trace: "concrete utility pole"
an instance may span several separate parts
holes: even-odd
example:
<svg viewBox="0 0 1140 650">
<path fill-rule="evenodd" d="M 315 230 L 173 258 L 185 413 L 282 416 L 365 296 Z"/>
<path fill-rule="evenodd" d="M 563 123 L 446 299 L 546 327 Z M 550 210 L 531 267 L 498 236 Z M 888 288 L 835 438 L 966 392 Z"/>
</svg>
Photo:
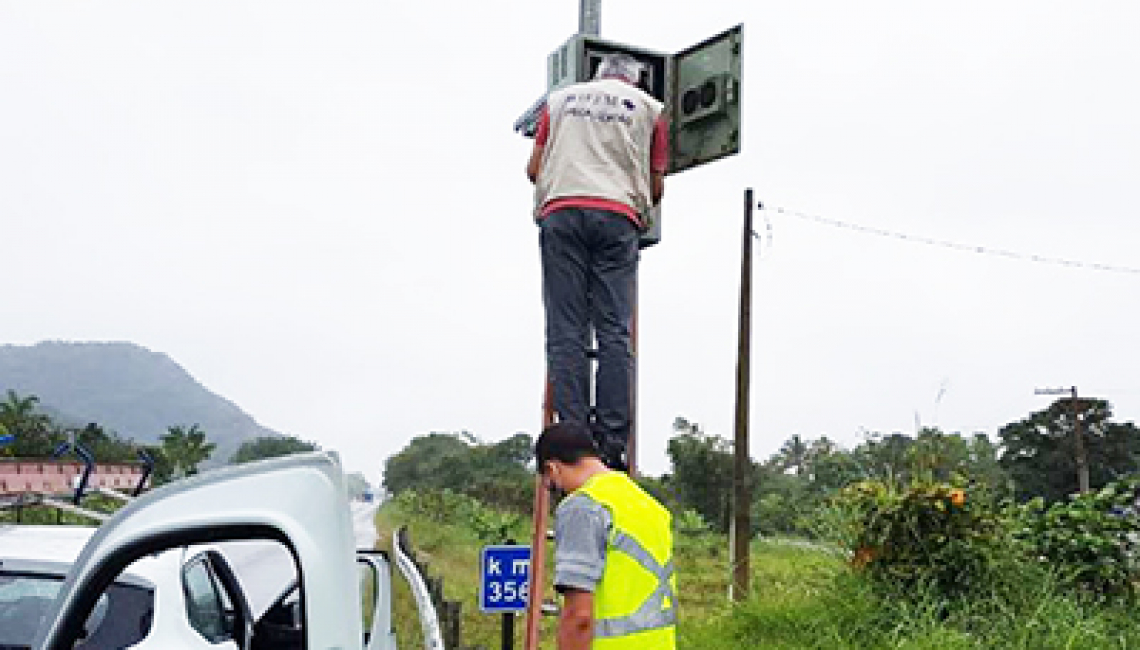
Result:
<svg viewBox="0 0 1140 650">
<path fill-rule="evenodd" d="M 751 482 L 752 476 L 749 448 L 749 403 L 752 282 L 752 249 L 753 229 L 752 225 L 753 193 L 751 187 L 745 191 L 745 207 L 742 252 L 739 317 L 739 327 L 734 455 L 733 499 L 731 557 L 732 561 L 732 586 L 730 594 L 733 601 L 740 602 L 747 598 L 750 585 Z"/>
<path fill-rule="evenodd" d="M 1080 493 L 1084 494 L 1090 492 L 1090 482 L 1088 461 L 1079 409 L 1078 393 L 1077 386 L 1066 389 L 1062 388 L 1054 389 L 1036 389 L 1034 394 L 1043 395 L 1057 395 L 1067 393 L 1071 394 L 1070 402 L 1072 415 L 1074 422 L 1074 438 L 1075 460 L 1077 469 L 1078 487 Z"/>
</svg>

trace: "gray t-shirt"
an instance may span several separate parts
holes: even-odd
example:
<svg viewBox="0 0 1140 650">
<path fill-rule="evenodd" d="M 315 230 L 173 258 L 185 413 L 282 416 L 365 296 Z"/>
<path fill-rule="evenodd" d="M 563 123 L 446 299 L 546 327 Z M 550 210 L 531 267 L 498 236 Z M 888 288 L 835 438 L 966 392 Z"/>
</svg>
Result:
<svg viewBox="0 0 1140 650">
<path fill-rule="evenodd" d="M 607 542 L 612 523 L 612 516 L 606 508 L 584 493 L 575 493 L 563 500 L 556 510 L 555 521 L 554 586 L 559 592 L 571 588 L 594 592 L 604 570 Z"/>
</svg>

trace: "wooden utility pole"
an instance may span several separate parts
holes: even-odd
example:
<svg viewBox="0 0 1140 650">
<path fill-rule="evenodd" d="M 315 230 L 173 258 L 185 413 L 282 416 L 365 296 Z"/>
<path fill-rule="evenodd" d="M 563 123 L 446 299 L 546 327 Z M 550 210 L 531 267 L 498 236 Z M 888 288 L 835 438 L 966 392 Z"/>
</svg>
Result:
<svg viewBox="0 0 1140 650">
<path fill-rule="evenodd" d="M 1074 421 L 1074 429 L 1077 471 L 1079 491 L 1083 494 L 1090 492 L 1090 484 L 1088 458 L 1085 447 L 1079 405 L 1077 386 L 1072 386 L 1071 391 L 1071 398 L 1072 414 Z"/>
<path fill-rule="evenodd" d="M 752 284 L 753 193 L 751 187 L 745 191 L 745 208 L 743 234 L 739 314 L 739 329 L 736 392 L 736 413 L 734 443 L 733 503 L 731 552 L 732 560 L 732 586 L 730 594 L 733 601 L 739 602 L 747 598 L 749 592 L 751 519 L 750 515 L 752 470 L 749 452 L 749 400 Z"/>
<path fill-rule="evenodd" d="M 1055 389 L 1036 389 L 1034 394 L 1045 395 L 1055 395 L 1068 393 L 1071 395 L 1070 402 L 1072 416 L 1074 423 L 1074 454 L 1077 471 L 1078 487 L 1080 493 L 1084 494 L 1090 492 L 1090 483 L 1088 459 L 1080 415 L 1078 392 L 1076 385 L 1068 389 L 1061 388 Z"/>
</svg>

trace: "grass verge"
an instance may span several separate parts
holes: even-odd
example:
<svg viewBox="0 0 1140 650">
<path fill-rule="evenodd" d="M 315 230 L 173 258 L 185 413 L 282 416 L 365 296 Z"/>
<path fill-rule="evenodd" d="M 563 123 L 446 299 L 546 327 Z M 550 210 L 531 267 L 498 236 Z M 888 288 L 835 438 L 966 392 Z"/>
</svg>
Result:
<svg viewBox="0 0 1140 650">
<path fill-rule="evenodd" d="M 1115 650 L 1140 649 L 1140 624 L 1127 606 L 1100 604 L 1090 597 L 1066 590 L 1051 572 L 1037 568 L 1021 568 L 990 593 L 949 601 L 929 589 L 917 588 L 902 594 L 875 584 L 829 549 L 797 541 L 763 540 L 753 543 L 751 556 L 752 594 L 746 602 L 735 606 L 728 603 L 727 539 L 721 535 L 677 535 L 675 557 L 678 573 L 679 608 L 678 647 L 714 650 L 770 649 L 783 650 Z M 430 574 L 444 577 L 445 598 L 463 603 L 462 644 L 490 649 L 500 648 L 501 616 L 480 613 L 477 606 L 478 556 L 484 542 L 462 521 L 437 521 L 385 506 L 376 517 L 382 548 L 387 548 L 396 526 L 408 524 L 417 554 L 429 564 Z M 401 648 L 423 648 L 412 601 L 402 580 L 396 580 L 394 615 Z M 542 648 L 553 648 L 553 617 L 543 619 Z M 527 539 L 530 521 L 521 521 L 513 533 L 520 542 Z M 515 648 L 522 648 L 522 615 L 515 625 Z"/>
</svg>

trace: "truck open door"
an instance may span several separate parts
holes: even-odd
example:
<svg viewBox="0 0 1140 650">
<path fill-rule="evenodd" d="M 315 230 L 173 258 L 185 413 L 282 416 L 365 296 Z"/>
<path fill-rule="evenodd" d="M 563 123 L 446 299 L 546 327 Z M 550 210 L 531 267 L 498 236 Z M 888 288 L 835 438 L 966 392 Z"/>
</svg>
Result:
<svg viewBox="0 0 1140 650">
<path fill-rule="evenodd" d="M 353 529 L 342 472 L 334 455 L 314 452 L 224 468 L 172 483 L 144 495 L 124 507 L 98 529 L 73 564 L 37 638 L 35 647 L 47 650 L 70 650 L 82 636 L 84 624 L 101 594 L 123 570 L 140 557 L 171 548 L 226 541 L 258 539 L 280 541 L 291 553 L 300 578 L 299 601 L 296 611 L 304 648 L 364 649 Z"/>
<path fill-rule="evenodd" d="M 365 633 L 364 640 L 366 650 L 397 650 L 397 642 L 392 617 L 392 609 L 393 595 L 391 577 L 391 564 L 386 553 L 382 551 L 362 549 L 357 551 L 358 566 L 360 573 L 361 602 L 365 612 Z"/>
</svg>

